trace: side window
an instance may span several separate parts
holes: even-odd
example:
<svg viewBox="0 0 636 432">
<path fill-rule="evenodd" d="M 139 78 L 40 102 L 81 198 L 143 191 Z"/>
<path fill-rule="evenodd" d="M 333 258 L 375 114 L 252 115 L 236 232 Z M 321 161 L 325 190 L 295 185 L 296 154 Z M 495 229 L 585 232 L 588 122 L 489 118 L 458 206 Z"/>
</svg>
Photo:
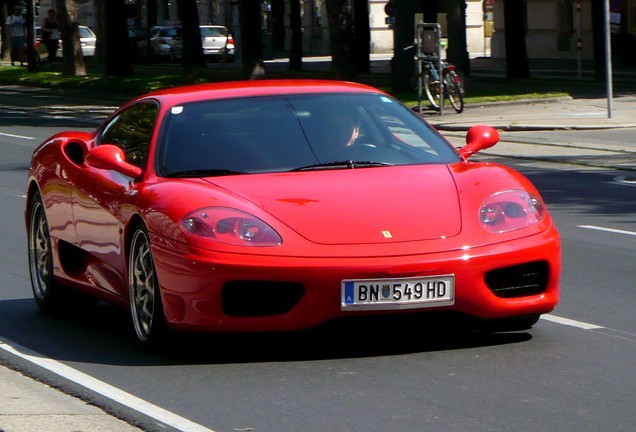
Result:
<svg viewBox="0 0 636 432">
<path fill-rule="evenodd" d="M 155 119 L 159 108 L 157 104 L 153 102 L 141 102 L 123 111 L 106 125 L 101 134 L 100 144 L 113 144 L 119 146 L 125 153 L 127 162 L 137 166 L 143 167 L 147 158 L 150 142 L 155 124 Z"/>
</svg>

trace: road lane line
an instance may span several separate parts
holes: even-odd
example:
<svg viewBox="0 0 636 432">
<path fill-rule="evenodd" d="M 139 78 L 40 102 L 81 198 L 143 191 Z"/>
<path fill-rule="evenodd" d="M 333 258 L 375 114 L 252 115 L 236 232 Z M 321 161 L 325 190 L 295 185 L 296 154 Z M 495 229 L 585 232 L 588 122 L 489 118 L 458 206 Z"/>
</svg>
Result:
<svg viewBox="0 0 636 432">
<path fill-rule="evenodd" d="M 24 192 L 18 192 L 8 189 L 0 187 L 0 193 L 12 196 L 18 196 L 16 197 L 26 198 L 26 194 L 25 196 Z"/>
<path fill-rule="evenodd" d="M 19 357 L 99 394 L 172 427 L 184 432 L 214 432 L 214 431 L 137 397 L 77 370 L 55 360 L 49 358 L 7 339 L 0 337 L 0 348 L 7 352 Z"/>
<path fill-rule="evenodd" d="M 624 230 L 603 227 L 590 225 L 578 225 L 577 227 L 585 229 L 595 230 L 599 231 L 608 232 L 626 235 L 636 236 L 636 232 Z"/>
<path fill-rule="evenodd" d="M 602 329 L 606 327 L 604 327 L 589 323 L 579 321 L 557 316 L 550 314 L 545 314 L 541 316 L 541 319 L 552 322 L 568 326 L 570 326 L 586 330 Z"/>
<path fill-rule="evenodd" d="M 19 135 L 4 133 L 0 132 L 0 136 L 2 136 L 14 138 L 19 138 L 21 139 L 34 140 L 38 138 L 32 137 Z"/>
</svg>

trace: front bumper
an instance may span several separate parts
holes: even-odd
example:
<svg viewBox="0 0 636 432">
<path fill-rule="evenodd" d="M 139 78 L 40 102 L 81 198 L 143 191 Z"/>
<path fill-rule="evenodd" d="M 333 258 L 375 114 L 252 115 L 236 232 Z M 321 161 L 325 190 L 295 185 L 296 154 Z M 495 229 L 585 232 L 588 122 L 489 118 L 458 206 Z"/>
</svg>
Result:
<svg viewBox="0 0 636 432">
<path fill-rule="evenodd" d="M 153 238 L 153 253 L 167 321 L 171 327 L 196 331 L 231 332 L 288 331 L 310 328 L 338 318 L 371 315 L 439 311 L 453 311 L 480 319 L 509 318 L 546 313 L 555 308 L 559 298 L 560 248 L 558 234 L 554 228 L 545 233 L 502 243 L 467 250 L 404 256 L 391 256 L 371 258 L 322 258 L 278 257 L 214 253 L 162 244 L 161 239 Z M 341 282 L 346 279 L 391 279 L 453 274 L 455 281 L 455 300 L 454 305 L 395 311 L 341 310 Z M 545 270 L 545 283 L 541 289 L 511 297 L 495 293 L 485 280 L 497 270 L 511 268 L 525 268 L 536 263 Z M 288 303 L 263 315 L 262 310 L 250 315 L 250 306 L 243 309 L 235 304 L 243 299 L 248 304 L 253 296 L 232 295 L 233 306 L 227 306 L 228 290 L 241 285 L 271 289 L 272 295 L 263 295 L 257 301 L 278 300 L 276 287 L 286 287 L 288 293 L 279 297 Z M 240 314 L 236 310 L 249 311 Z"/>
</svg>

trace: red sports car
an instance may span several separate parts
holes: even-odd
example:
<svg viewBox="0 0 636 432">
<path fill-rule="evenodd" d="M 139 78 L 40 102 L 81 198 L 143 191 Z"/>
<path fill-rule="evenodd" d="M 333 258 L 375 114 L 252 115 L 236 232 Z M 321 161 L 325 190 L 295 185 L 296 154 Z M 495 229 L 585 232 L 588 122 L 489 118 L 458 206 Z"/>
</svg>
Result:
<svg viewBox="0 0 636 432">
<path fill-rule="evenodd" d="M 467 161 L 472 154 L 496 144 L 500 135 L 488 126 L 475 126 L 467 133 L 467 144 L 458 150 L 427 123 L 388 94 L 366 85 L 333 81 L 267 80 L 199 85 L 169 89 L 142 96 L 122 106 L 93 133 L 65 132 L 51 137 L 35 150 L 29 172 L 26 214 L 30 272 L 35 300 L 45 312 L 62 306 L 77 290 L 129 308 L 137 339 L 144 344 L 154 343 L 168 329 L 214 332 L 254 332 L 305 329 L 342 317 L 451 311 L 506 328 L 528 328 L 557 305 L 560 268 L 560 236 L 537 190 L 523 175 L 502 165 Z"/>
</svg>

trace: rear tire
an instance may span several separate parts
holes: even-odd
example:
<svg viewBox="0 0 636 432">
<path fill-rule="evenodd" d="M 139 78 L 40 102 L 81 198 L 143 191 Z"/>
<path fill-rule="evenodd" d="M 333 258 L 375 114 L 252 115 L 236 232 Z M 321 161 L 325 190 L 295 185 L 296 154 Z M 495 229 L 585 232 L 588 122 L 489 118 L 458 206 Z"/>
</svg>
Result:
<svg viewBox="0 0 636 432">
<path fill-rule="evenodd" d="M 458 82 L 459 78 L 455 71 L 450 71 L 444 74 L 444 85 L 446 90 L 446 94 L 451 104 L 457 113 L 463 112 L 464 104 L 462 90 Z"/>
<path fill-rule="evenodd" d="M 137 340 L 145 347 L 155 347 L 164 336 L 166 327 L 158 281 L 156 274 L 154 262 L 150 248 L 150 239 L 147 228 L 140 222 L 134 229 L 130 246 L 128 269 L 128 278 L 131 316 Z"/>
<path fill-rule="evenodd" d="M 52 314 L 61 312 L 65 313 L 90 314 L 100 300 L 90 294 L 72 289 L 56 281 L 53 270 L 53 249 L 44 207 L 40 194 L 36 193 L 33 197 L 29 216 L 28 247 L 29 269 L 34 299 L 37 305 L 43 312 Z"/>
<path fill-rule="evenodd" d="M 47 312 L 52 312 L 62 304 L 63 288 L 56 282 L 53 271 L 53 256 L 52 241 L 50 235 L 44 207 L 40 194 L 36 193 L 32 198 L 32 202 L 29 215 L 28 248 L 29 268 L 33 294 L 35 302 L 42 311 Z"/>
</svg>

